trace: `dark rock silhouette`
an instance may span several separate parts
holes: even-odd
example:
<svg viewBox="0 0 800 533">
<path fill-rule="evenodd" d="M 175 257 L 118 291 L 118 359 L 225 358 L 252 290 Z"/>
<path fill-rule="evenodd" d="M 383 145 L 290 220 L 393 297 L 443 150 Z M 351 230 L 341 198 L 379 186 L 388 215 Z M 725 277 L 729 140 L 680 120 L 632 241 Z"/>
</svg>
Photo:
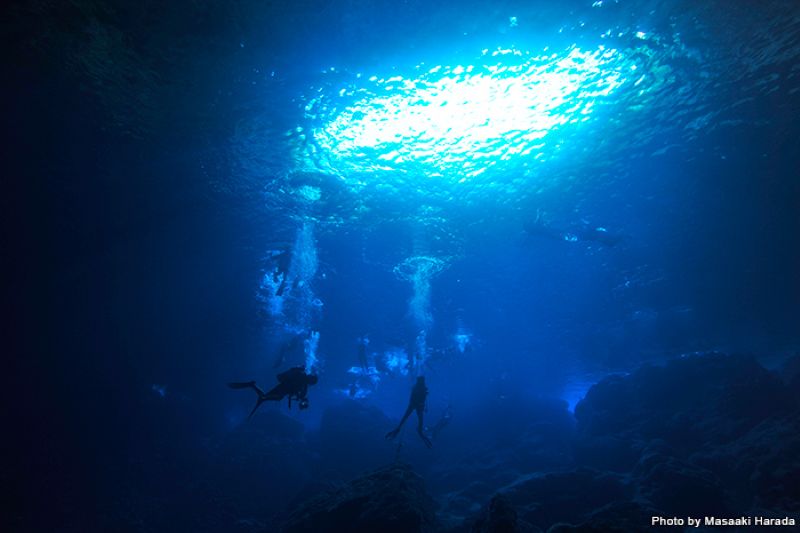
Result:
<svg viewBox="0 0 800 533">
<path fill-rule="evenodd" d="M 796 401 L 800 402 L 800 396 L 796 393 L 800 392 L 800 353 L 797 353 L 786 361 L 781 369 L 781 377 L 788 385 L 793 392 Z"/>
<path fill-rule="evenodd" d="M 583 522 L 577 524 L 565 523 L 558 523 L 548 528 L 547 533 L 639 533 L 650 532 L 654 529 L 649 525 L 652 516 L 659 515 L 658 511 L 635 502 L 615 502 L 596 510 Z M 672 529 L 664 527 L 665 532 Z"/>
<path fill-rule="evenodd" d="M 365 532 L 408 533 L 437 531 L 437 526 L 433 499 L 426 492 L 422 478 L 413 472 L 408 465 L 396 464 L 360 477 L 337 489 L 325 491 L 313 497 L 292 511 L 280 530 L 287 533 Z"/>
<path fill-rule="evenodd" d="M 629 476 L 640 500 L 665 513 L 721 514 L 726 512 L 740 514 L 747 510 L 761 508 L 790 512 L 799 508 L 800 476 L 800 423 L 795 396 L 779 377 L 763 368 L 753 357 L 706 354 L 676 359 L 660 367 L 646 367 L 628 376 L 610 377 L 595 385 L 576 409 L 578 427 L 575 448 L 578 463 L 617 471 Z"/>
<path fill-rule="evenodd" d="M 644 456 L 637 467 L 637 480 L 640 494 L 657 508 L 668 514 L 690 514 L 700 516 L 709 514 L 722 515 L 729 511 L 734 513 L 735 509 L 728 509 L 724 502 L 724 488 L 719 478 L 709 470 L 675 458 L 656 454 Z"/>
<path fill-rule="evenodd" d="M 475 531 L 490 531 L 495 523 L 509 531 L 521 531 L 522 522 L 550 532 L 591 531 L 649 531 L 651 516 L 712 515 L 720 516 L 749 515 L 782 516 L 800 511 L 800 410 L 792 389 L 795 381 L 794 360 L 785 366 L 780 377 L 764 368 L 752 357 L 712 354 L 678 358 L 659 366 L 647 366 L 629 375 L 609 377 L 592 387 L 576 409 L 577 428 L 572 447 L 579 469 L 523 476 L 493 497 L 497 521 L 493 521 L 491 504 L 469 522 Z M 468 524 L 454 531 L 469 531 Z"/>
<path fill-rule="evenodd" d="M 753 357 L 711 354 L 673 359 L 662 367 L 646 366 L 629 376 L 610 377 L 593 386 L 575 410 L 579 430 L 584 437 L 612 436 L 622 440 L 638 442 L 654 439 L 662 439 L 679 450 L 686 452 L 704 446 L 722 444 L 740 437 L 767 417 L 788 411 L 790 403 L 788 394 L 779 378 L 762 367 Z"/>
<path fill-rule="evenodd" d="M 629 498 L 632 490 L 626 484 L 624 479 L 616 474 L 603 472 L 583 468 L 565 472 L 558 472 L 532 476 L 519 482 L 504 493 L 510 503 L 515 506 L 521 519 L 543 530 L 557 522 L 570 522 L 587 517 L 595 510 L 611 503 Z"/>
<path fill-rule="evenodd" d="M 470 531 L 483 533 L 505 531 L 522 533 L 545 531 L 551 526 L 558 523 L 581 523 L 589 519 L 596 510 L 619 501 L 626 501 L 634 494 L 623 477 L 616 474 L 582 468 L 569 471 L 527 475 L 492 498 L 488 506 L 477 515 L 458 528 L 453 529 L 453 533 Z"/>
<path fill-rule="evenodd" d="M 541 530 L 519 519 L 518 514 L 514 506 L 506 496 L 498 494 L 493 497 L 484 511 L 483 515 L 476 520 L 472 527 L 472 533 L 534 533 Z"/>
</svg>

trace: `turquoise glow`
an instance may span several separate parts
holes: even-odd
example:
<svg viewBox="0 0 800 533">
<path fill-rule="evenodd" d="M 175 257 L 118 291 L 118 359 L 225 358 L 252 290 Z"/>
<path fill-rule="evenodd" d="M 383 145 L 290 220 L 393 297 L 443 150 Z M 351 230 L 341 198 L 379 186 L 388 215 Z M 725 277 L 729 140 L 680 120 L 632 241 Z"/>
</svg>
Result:
<svg viewBox="0 0 800 533">
<path fill-rule="evenodd" d="M 413 77 L 395 76 L 364 79 L 359 77 L 335 91 L 335 96 L 322 94 L 308 103 L 305 115 L 314 126 L 306 133 L 310 141 L 308 158 L 334 174 L 396 172 L 413 173 L 460 182 L 471 180 L 491 170 L 501 170 L 550 159 L 564 140 L 552 134 L 588 121 L 598 105 L 627 81 L 626 74 L 634 74 L 635 66 L 616 50 L 601 47 L 589 52 L 572 45 L 562 52 L 536 55 L 512 49 L 491 51 L 485 50 L 476 65 L 416 67 Z"/>
</svg>

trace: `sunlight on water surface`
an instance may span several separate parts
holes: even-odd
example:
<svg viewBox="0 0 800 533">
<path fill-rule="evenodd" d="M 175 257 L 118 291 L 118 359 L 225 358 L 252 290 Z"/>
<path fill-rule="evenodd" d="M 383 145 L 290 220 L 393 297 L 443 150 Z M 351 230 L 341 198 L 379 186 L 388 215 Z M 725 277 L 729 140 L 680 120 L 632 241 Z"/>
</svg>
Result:
<svg viewBox="0 0 800 533">
<path fill-rule="evenodd" d="M 309 133 L 309 157 L 338 174 L 353 172 L 410 172 L 461 182 L 473 179 L 493 168 L 545 160 L 558 148 L 558 132 L 588 121 L 598 105 L 633 76 L 639 77 L 635 65 L 616 50 L 601 47 L 589 52 L 572 45 L 561 53 L 547 52 L 537 55 L 512 49 L 485 50 L 475 65 L 415 67 L 415 76 L 371 77 L 367 79 L 359 76 L 335 95 L 318 95 L 306 105 L 306 115 L 314 125 Z"/>
</svg>

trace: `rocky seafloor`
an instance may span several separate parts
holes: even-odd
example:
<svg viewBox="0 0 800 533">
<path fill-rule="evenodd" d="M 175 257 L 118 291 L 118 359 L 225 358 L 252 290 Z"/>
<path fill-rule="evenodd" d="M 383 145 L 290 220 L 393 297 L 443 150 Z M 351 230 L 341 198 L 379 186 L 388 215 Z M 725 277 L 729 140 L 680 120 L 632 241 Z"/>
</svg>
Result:
<svg viewBox="0 0 800 533">
<path fill-rule="evenodd" d="M 778 370 L 767 370 L 753 357 L 713 353 L 681 357 L 659 365 L 644 366 L 631 374 L 609 376 L 593 386 L 571 414 L 562 401 L 546 400 L 505 404 L 502 420 L 514 421 L 506 425 L 491 420 L 493 407 L 473 412 L 439 434 L 432 451 L 424 448 L 410 430 L 400 449 L 382 438 L 392 423 L 379 409 L 357 402 L 346 402 L 325 411 L 318 431 L 306 432 L 301 424 L 273 410 L 208 445 L 204 464 L 193 469 L 183 495 L 153 496 L 145 530 L 188 526 L 197 531 L 288 532 L 490 532 L 651 531 L 651 517 L 757 516 L 800 519 L 800 357 L 795 356 Z"/>
</svg>

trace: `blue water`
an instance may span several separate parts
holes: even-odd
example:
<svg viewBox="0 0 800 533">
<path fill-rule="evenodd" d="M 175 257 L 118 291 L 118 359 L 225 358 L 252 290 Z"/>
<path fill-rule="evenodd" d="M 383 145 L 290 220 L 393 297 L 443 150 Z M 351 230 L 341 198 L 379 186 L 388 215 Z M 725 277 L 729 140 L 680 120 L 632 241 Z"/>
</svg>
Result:
<svg viewBox="0 0 800 533">
<path fill-rule="evenodd" d="M 492 494 L 520 478 L 571 466 L 572 458 L 539 458 L 505 477 L 472 472 L 490 488 L 458 507 L 453 473 L 473 446 L 502 466 L 508 441 L 530 434 L 532 412 L 553 423 L 547 443 L 572 430 L 576 405 L 605 376 L 628 376 L 645 363 L 662 364 L 690 353 L 749 353 L 773 369 L 800 349 L 800 224 L 800 120 L 800 10 L 793 2 L 672 2 L 615 0 L 560 2 L 350 2 L 255 3 L 183 3 L 77 2 L 66 7 L 35 3 L 10 10 L 11 62 L 3 100 L 9 150 L 4 216 L 11 364 L 7 428 L 20 437 L 8 451 L 22 461 L 4 477 L 18 488 L 11 520 L 14 530 L 58 530 L 201 531 L 266 530 L 313 483 L 346 482 L 359 474 L 400 459 L 421 473 L 449 526 L 476 514 Z M 319 376 L 306 411 L 269 402 L 248 422 L 254 396 L 225 388 L 226 382 L 255 380 L 269 389 L 278 373 L 295 365 Z M 427 430 L 449 411 L 453 418 L 429 451 L 417 439 L 413 414 L 399 442 L 382 439 L 403 413 L 415 377 L 424 375 L 429 388 Z M 261 465 L 252 478 L 229 464 Z M 286 272 L 275 270 L 282 251 L 289 253 Z"/>
</svg>

